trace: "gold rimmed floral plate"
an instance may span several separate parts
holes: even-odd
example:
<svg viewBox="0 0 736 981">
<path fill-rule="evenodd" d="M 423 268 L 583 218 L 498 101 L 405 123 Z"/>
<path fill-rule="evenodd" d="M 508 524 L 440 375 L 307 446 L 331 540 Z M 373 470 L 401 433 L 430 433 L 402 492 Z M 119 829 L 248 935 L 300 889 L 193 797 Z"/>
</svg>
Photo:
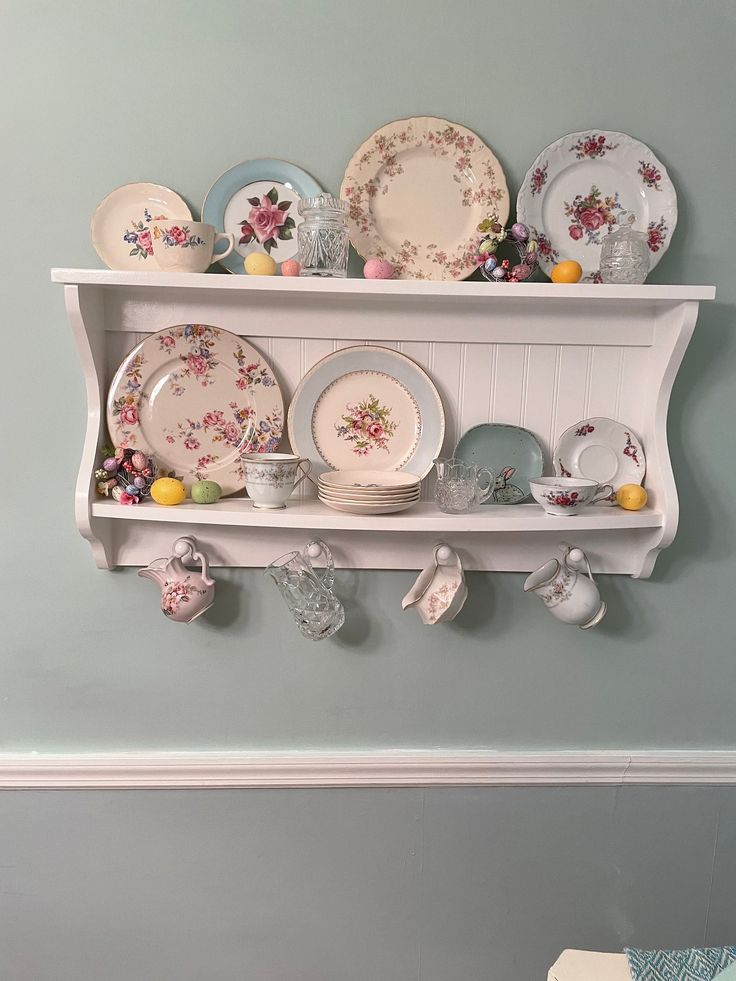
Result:
<svg viewBox="0 0 736 981">
<path fill-rule="evenodd" d="M 120 366 L 110 386 L 107 403 L 107 422 L 113 445 L 140 449 L 154 457 L 159 470 L 175 472 L 188 488 L 197 480 L 208 479 L 218 482 L 226 496 L 244 488 L 241 454 L 245 452 L 273 452 L 278 448 L 283 426 L 283 403 L 279 386 L 263 356 L 245 340 L 227 331 L 207 324 L 176 325 L 149 336 L 131 351 Z"/>
<path fill-rule="evenodd" d="M 509 196 L 504 172 L 492 151 L 477 135 L 462 125 L 433 117 L 416 117 L 392 122 L 378 129 L 356 150 L 345 171 L 339 195 L 349 203 L 348 221 L 352 245 L 363 258 L 385 258 L 395 266 L 397 279 L 462 280 L 477 269 L 478 224 L 492 212 L 504 224 L 509 214 Z"/>
<path fill-rule="evenodd" d="M 677 199 L 674 187 L 664 166 L 646 145 L 623 133 L 599 130 L 571 133 L 554 142 L 540 153 L 527 173 L 517 198 L 517 220 L 526 224 L 539 244 L 539 263 L 547 274 L 558 261 L 569 259 L 578 261 L 582 267 L 584 282 L 600 282 L 599 263 L 602 240 L 631 214 L 635 215 L 634 228 L 647 233 L 651 269 L 659 262 L 669 246 L 677 221 Z"/>
<path fill-rule="evenodd" d="M 316 364 L 301 381 L 293 397 L 288 414 L 288 432 L 293 452 L 312 461 L 312 474 L 318 474 L 330 470 L 408 471 L 422 478 L 428 473 L 443 444 L 445 425 L 444 411 L 438 391 L 425 371 L 413 360 L 395 351 L 377 346 L 355 346 L 335 352 Z"/>
<path fill-rule="evenodd" d="M 152 238 L 153 222 L 167 219 L 192 220 L 192 214 L 185 202 L 176 192 L 167 187 L 151 183 L 131 183 L 117 188 L 108 194 L 98 206 L 91 221 L 91 236 L 93 245 L 99 257 L 108 268 L 122 270 L 149 270 L 159 268 L 153 253 Z"/>
</svg>

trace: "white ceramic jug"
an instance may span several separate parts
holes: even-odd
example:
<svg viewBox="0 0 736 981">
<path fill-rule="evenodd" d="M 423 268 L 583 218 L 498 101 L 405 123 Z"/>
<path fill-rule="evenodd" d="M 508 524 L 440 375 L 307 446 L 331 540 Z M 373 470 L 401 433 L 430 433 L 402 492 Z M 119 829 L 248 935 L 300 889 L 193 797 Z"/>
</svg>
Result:
<svg viewBox="0 0 736 981">
<path fill-rule="evenodd" d="M 553 616 L 562 621 L 586 629 L 596 626 L 604 618 L 607 607 L 601 600 L 598 588 L 594 581 L 587 557 L 581 549 L 567 546 L 561 562 L 554 558 L 547 561 L 538 569 L 529 575 L 524 584 L 524 591 L 536 593 Z M 586 573 L 579 571 L 575 566 L 584 566 Z"/>
</svg>

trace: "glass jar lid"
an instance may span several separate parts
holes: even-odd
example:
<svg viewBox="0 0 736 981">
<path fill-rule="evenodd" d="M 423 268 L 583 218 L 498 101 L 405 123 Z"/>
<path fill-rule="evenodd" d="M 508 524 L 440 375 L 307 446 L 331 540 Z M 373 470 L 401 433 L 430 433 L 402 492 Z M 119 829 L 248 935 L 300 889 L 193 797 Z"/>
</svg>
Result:
<svg viewBox="0 0 736 981">
<path fill-rule="evenodd" d="M 300 199 L 298 203 L 298 213 L 303 216 L 307 217 L 311 214 L 323 214 L 336 217 L 342 217 L 347 214 L 349 206 L 347 201 L 325 194 Z"/>
</svg>

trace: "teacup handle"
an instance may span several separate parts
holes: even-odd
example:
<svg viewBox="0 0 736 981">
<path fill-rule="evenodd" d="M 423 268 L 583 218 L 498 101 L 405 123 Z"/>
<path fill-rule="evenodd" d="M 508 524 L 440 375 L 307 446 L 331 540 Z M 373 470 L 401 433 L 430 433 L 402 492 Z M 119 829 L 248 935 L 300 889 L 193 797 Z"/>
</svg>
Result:
<svg viewBox="0 0 736 981">
<path fill-rule="evenodd" d="M 235 242 L 233 233 L 216 233 L 213 245 L 213 261 L 219 261 L 230 255 L 234 248 Z M 218 242 L 223 240 L 229 243 L 226 250 L 220 253 L 215 251 Z"/>
<path fill-rule="evenodd" d="M 480 479 L 481 475 L 484 474 L 488 475 L 489 481 L 488 486 L 485 488 L 478 487 L 481 496 L 477 499 L 479 504 L 484 502 L 491 496 L 495 482 L 495 476 L 488 468 L 480 468 L 477 472 L 477 478 Z"/>
<path fill-rule="evenodd" d="M 305 458 L 301 458 L 296 468 L 301 471 L 301 475 L 294 483 L 294 490 L 307 476 L 308 478 L 312 466 L 311 461 Z"/>
<path fill-rule="evenodd" d="M 588 503 L 591 505 L 610 496 L 614 493 L 613 485 L 607 484 L 599 487 L 595 494 Z"/>
</svg>

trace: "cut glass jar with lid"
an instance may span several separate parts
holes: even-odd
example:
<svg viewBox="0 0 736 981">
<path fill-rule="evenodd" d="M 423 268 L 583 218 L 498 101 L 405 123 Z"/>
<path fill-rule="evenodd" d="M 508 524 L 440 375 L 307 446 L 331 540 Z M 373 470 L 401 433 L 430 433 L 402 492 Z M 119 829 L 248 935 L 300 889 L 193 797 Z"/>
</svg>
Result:
<svg viewBox="0 0 736 981">
<path fill-rule="evenodd" d="M 620 219 L 619 227 L 604 238 L 601 246 L 600 267 L 601 281 L 605 284 L 644 284 L 649 271 L 649 254 L 647 233 L 632 228 L 636 217 L 632 212 L 625 212 Z"/>
<path fill-rule="evenodd" d="M 347 275 L 349 236 L 346 220 L 348 205 L 346 201 L 327 195 L 319 195 L 314 197 L 304 198 L 299 201 L 298 210 L 304 220 L 299 224 L 297 235 L 299 251 L 300 276 L 339 277 L 344 279 Z"/>
</svg>

